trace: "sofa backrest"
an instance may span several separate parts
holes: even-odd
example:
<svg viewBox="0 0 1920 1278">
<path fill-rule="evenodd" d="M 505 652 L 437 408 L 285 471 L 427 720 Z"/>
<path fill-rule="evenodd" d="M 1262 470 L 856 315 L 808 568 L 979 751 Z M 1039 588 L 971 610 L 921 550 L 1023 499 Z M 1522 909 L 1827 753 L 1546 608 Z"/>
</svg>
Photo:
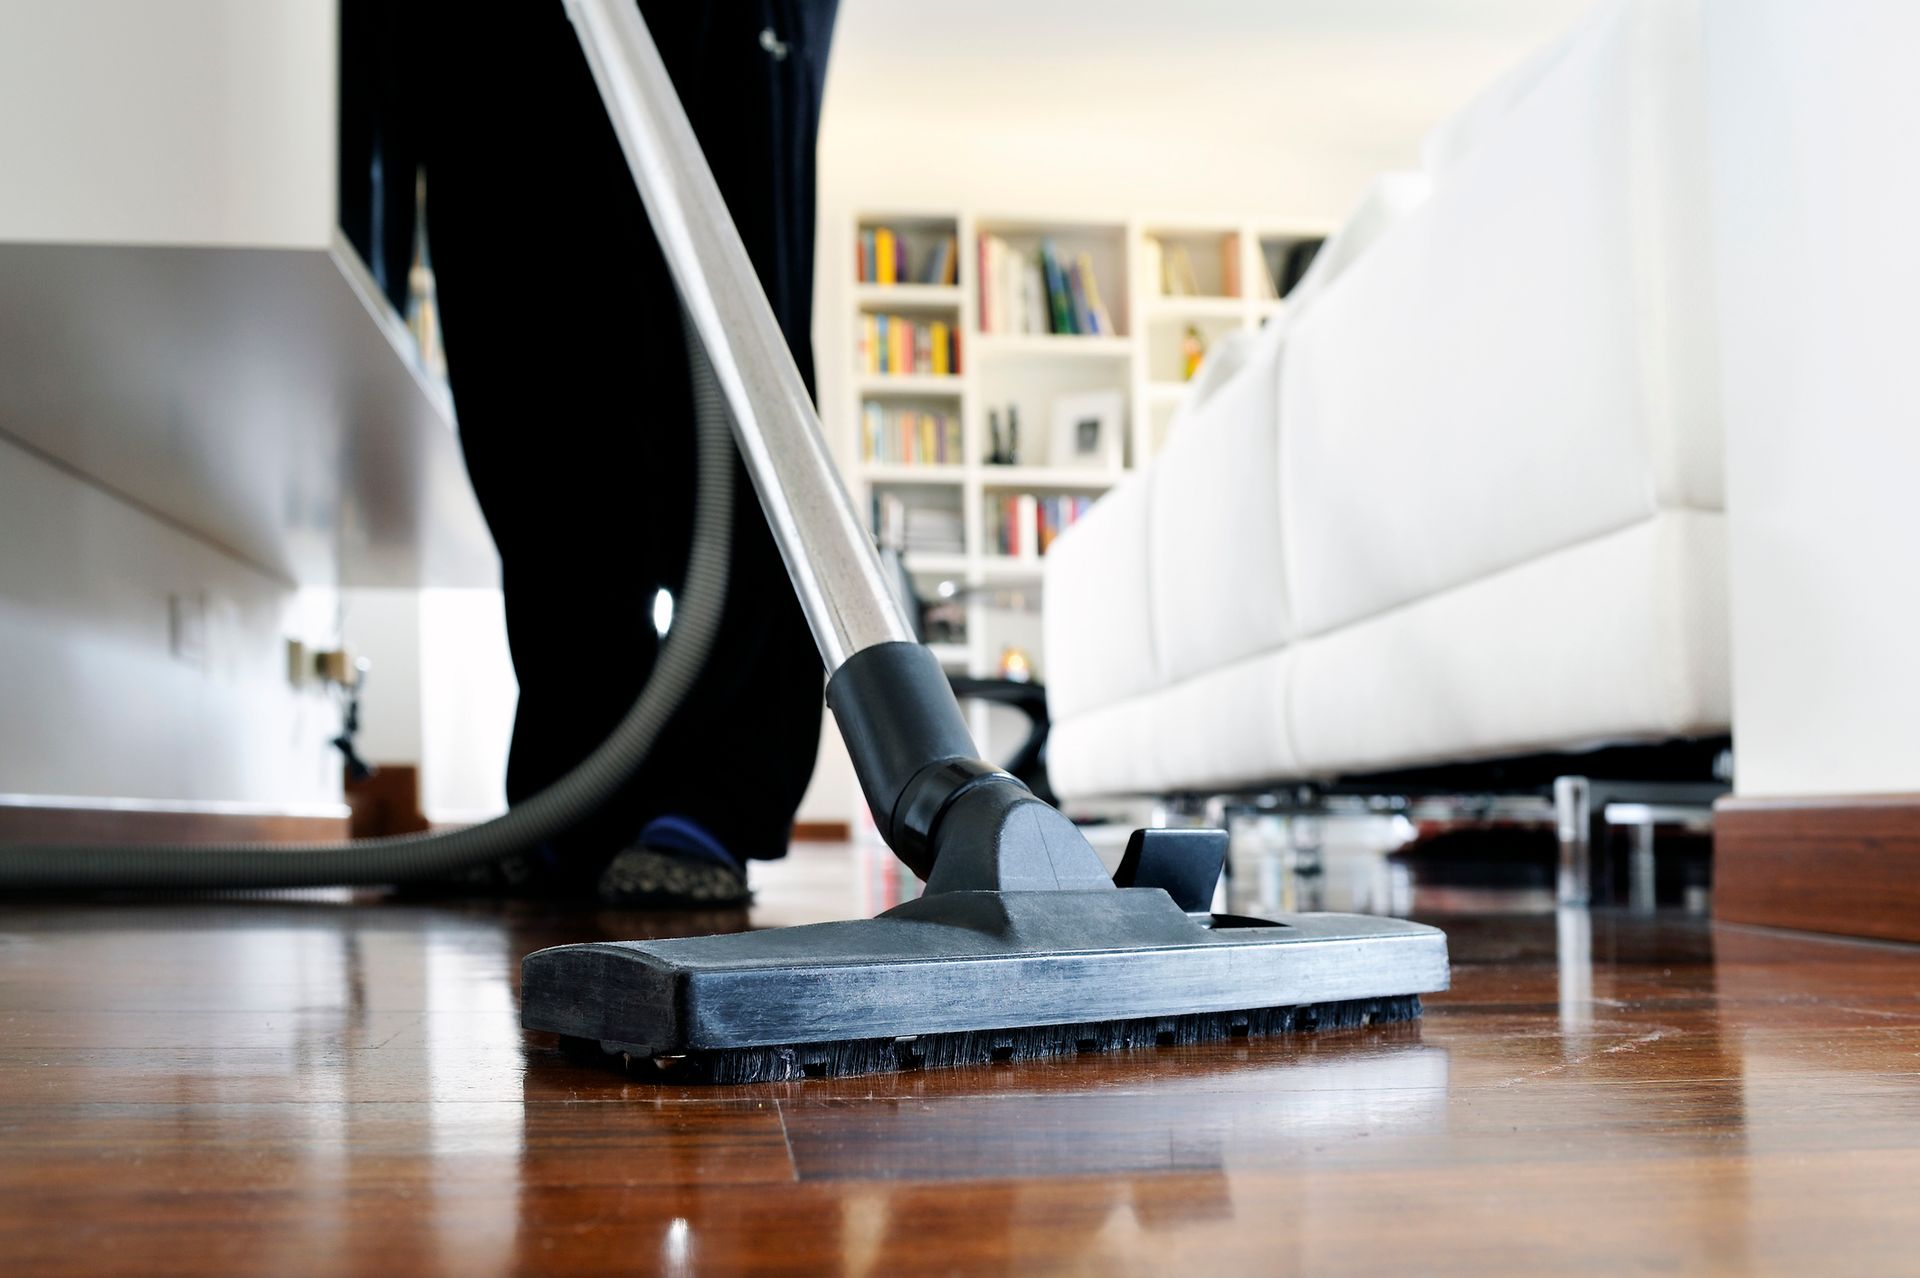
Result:
<svg viewBox="0 0 1920 1278">
<path fill-rule="evenodd" d="M 1469 109 L 1472 127 L 1444 126 L 1430 194 L 1333 279 L 1290 324 L 1280 372 L 1280 505 L 1293 619 L 1303 636 L 1323 632 L 1620 528 L 1669 508 L 1718 509 L 1722 504 L 1721 427 L 1714 333 L 1698 0 L 1616 0 L 1494 97 Z"/>
</svg>

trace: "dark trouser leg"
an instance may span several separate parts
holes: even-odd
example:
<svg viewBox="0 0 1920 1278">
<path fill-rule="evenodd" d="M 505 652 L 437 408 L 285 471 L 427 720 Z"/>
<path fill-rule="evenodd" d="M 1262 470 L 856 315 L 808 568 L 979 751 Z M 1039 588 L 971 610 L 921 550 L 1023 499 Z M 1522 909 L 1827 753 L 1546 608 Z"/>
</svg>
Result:
<svg viewBox="0 0 1920 1278">
<path fill-rule="evenodd" d="M 455 398 L 472 478 L 502 555 L 510 643 L 522 687 L 507 786 L 516 802 L 571 767 L 604 737 L 636 697 L 658 652 L 650 614 L 656 588 L 677 589 L 685 561 L 692 502 L 691 413 L 678 303 L 571 28 L 558 4 L 512 9 L 512 17 L 447 17 L 429 35 L 437 88 L 427 153 L 431 234 Z M 821 666 L 750 486 L 740 474 L 731 585 L 720 639 L 702 681 L 626 794 L 555 850 L 565 878 L 584 883 L 653 816 L 671 813 L 697 820 L 741 856 L 779 856 L 811 772 L 820 721 Z M 655 32 L 796 352 L 805 353 L 811 300 L 812 135 L 818 80 L 770 75 L 749 13 L 716 17 L 696 7 L 662 13 Z"/>
</svg>

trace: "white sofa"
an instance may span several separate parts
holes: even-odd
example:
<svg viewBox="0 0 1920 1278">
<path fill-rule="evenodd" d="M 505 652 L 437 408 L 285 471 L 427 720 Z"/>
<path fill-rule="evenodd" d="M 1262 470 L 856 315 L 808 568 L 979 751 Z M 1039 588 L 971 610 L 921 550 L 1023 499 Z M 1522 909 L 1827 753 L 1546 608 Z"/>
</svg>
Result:
<svg viewBox="0 0 1920 1278">
<path fill-rule="evenodd" d="M 1159 458 L 1113 492 L 1051 549 L 1046 567 L 1044 648 L 1052 716 L 1050 775 L 1062 797 L 1223 791 L 1275 782 L 1721 732 L 1730 724 L 1721 427 L 1715 339 L 1699 6 L 1691 0 L 1625 0 L 1604 5 L 1567 38 L 1497 84 L 1428 140 L 1421 171 L 1384 181 L 1325 251 L 1277 321 L 1192 394 Z"/>
</svg>

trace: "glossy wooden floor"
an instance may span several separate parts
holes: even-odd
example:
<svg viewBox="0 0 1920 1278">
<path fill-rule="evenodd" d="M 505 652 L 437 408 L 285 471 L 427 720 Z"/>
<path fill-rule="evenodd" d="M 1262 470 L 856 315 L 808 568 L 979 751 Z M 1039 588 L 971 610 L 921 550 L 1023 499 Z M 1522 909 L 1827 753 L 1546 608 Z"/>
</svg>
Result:
<svg viewBox="0 0 1920 1278">
<path fill-rule="evenodd" d="M 287 900 L 0 908 L 0 1270 L 10 1274 L 587 1273 L 1173 1273 L 1920 1272 L 1920 950 L 1715 927 L 1685 915 L 1441 916 L 1455 946 L 1455 990 L 1431 1000 L 1424 1024 L 1313 1042 L 1222 1046 L 959 1072 L 710 1091 L 671 1089 L 570 1063 L 516 1026 L 517 959 L 545 943 L 661 932 L 658 918 L 537 908 Z M 880 872 L 844 849 L 810 849 L 765 878 L 756 923 L 788 923 L 873 909 Z"/>
</svg>

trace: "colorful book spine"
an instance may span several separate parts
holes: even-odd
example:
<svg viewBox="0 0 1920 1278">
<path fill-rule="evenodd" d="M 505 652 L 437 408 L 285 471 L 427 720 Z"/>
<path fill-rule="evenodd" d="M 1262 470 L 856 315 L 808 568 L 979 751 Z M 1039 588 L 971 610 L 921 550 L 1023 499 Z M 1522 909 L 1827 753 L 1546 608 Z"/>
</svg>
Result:
<svg viewBox="0 0 1920 1278">
<path fill-rule="evenodd" d="M 1060 533 L 1083 517 L 1092 504 L 1091 497 L 1067 495 L 1005 494 L 995 497 L 990 512 L 990 524 L 994 530 L 994 551 L 999 555 L 1015 558 L 1044 556 Z"/>
<path fill-rule="evenodd" d="M 893 285 L 914 282 L 927 285 L 954 285 L 958 282 L 957 236 L 941 236 L 927 246 L 921 259 L 919 275 L 913 274 L 911 258 L 916 251 L 907 238 L 892 226 L 861 227 L 856 236 L 856 281 L 863 284 Z"/>
<path fill-rule="evenodd" d="M 890 409 L 874 400 L 862 404 L 860 421 L 861 455 L 863 461 L 889 465 L 918 466 L 958 466 L 961 461 L 961 424 L 956 413 L 909 409 Z"/>
<path fill-rule="evenodd" d="M 960 372 L 960 352 L 958 335 L 954 325 L 946 321 L 927 321 L 894 314 L 870 314 L 862 316 L 858 339 L 860 366 L 867 374 L 953 376 Z"/>
<path fill-rule="evenodd" d="M 1076 268 L 1082 282 L 1092 324 L 1092 331 L 1098 334 L 1111 335 L 1115 333 L 1109 312 L 1102 301 L 1090 256 L 1083 252 L 1076 258 Z"/>
<path fill-rule="evenodd" d="M 1078 264 L 1063 270 L 1066 283 L 1074 334 L 1090 334 L 1095 332 Z"/>
<path fill-rule="evenodd" d="M 1057 334 L 1071 334 L 1075 332 L 1071 303 L 1066 284 L 1050 240 L 1043 240 L 1041 247 L 1041 261 L 1049 308 L 1050 332 Z"/>
<path fill-rule="evenodd" d="M 977 254 L 977 271 L 979 298 L 979 323 L 982 332 L 996 332 L 995 319 L 997 315 L 992 284 L 990 242 L 992 237 L 983 233 L 978 237 Z"/>
<path fill-rule="evenodd" d="M 929 285 L 951 285 L 956 279 L 957 244 L 954 237 L 944 237 L 929 249 L 920 278 L 921 283 Z"/>
</svg>

